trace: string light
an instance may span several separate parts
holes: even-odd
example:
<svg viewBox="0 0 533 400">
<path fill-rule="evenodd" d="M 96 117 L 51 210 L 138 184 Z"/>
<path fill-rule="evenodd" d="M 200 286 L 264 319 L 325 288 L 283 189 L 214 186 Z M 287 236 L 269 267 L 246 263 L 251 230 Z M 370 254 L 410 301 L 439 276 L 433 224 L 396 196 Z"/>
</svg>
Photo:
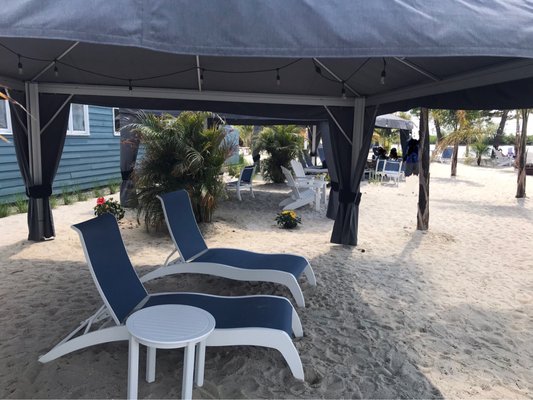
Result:
<svg viewBox="0 0 533 400">
<path fill-rule="evenodd" d="M 342 86 L 341 95 L 342 99 L 346 99 L 346 93 L 345 84 L 343 80 L 342 82 Z"/>
<path fill-rule="evenodd" d="M 128 85 L 129 91 L 132 91 L 133 87 L 132 86 L 132 79 L 129 79 L 129 87 Z"/>
<path fill-rule="evenodd" d="M 383 60 L 383 69 L 381 73 L 380 82 L 381 85 L 385 85 L 386 81 L 386 62 L 384 57 Z"/>
<path fill-rule="evenodd" d="M 18 74 L 21 75 L 23 74 L 23 66 L 21 61 L 21 57 L 19 53 L 17 56 L 18 56 Z"/>
<path fill-rule="evenodd" d="M 57 65 L 57 60 L 55 60 L 54 63 L 54 73 L 55 77 L 58 77 L 59 75 L 59 71 Z"/>
<path fill-rule="evenodd" d="M 280 79 L 279 68 L 276 68 L 276 85 L 279 86 L 280 86 L 280 82 L 281 84 Z"/>
<path fill-rule="evenodd" d="M 200 73 L 200 83 L 203 84 L 204 82 L 204 70 L 205 69 L 201 68 Z"/>
</svg>

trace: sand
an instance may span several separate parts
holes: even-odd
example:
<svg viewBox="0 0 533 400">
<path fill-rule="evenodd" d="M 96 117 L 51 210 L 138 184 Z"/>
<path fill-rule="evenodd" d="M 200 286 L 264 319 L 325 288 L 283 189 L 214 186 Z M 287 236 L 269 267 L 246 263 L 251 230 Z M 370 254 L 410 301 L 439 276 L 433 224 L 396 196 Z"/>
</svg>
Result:
<svg viewBox="0 0 533 400">
<path fill-rule="evenodd" d="M 235 247 L 268 252 L 294 252 L 307 256 L 314 267 L 319 285 L 315 288 L 301 280 L 308 307 L 298 310 L 304 326 L 305 337 L 294 341 L 304 365 L 306 382 L 295 381 L 280 354 L 273 350 L 250 347 L 207 348 L 205 386 L 194 389 L 193 398 L 527 398 L 533 396 L 533 204 L 531 199 L 515 200 L 516 176 L 511 168 L 496 169 L 459 165 L 457 179 L 449 178 L 449 165 L 431 164 L 430 209 L 430 231 L 416 232 L 417 178 L 412 176 L 398 186 L 363 183 L 358 247 L 344 247 L 329 243 L 332 221 L 326 219 L 324 207 L 318 212 L 308 206 L 299 210 L 304 224 L 294 232 L 277 229 L 274 220 L 278 202 L 288 193 L 284 185 L 256 185 L 255 201 L 245 192 L 241 203 L 233 195 L 219 206 L 213 224 L 201 226 L 210 247 Z M 0 398 L 118 398 L 126 396 L 127 371 L 127 343 L 104 344 L 80 351 L 43 365 L 36 359 L 100 306 L 100 300 L 85 263 L 77 234 L 68 226 L 91 217 L 94 200 L 61 207 L 54 211 L 57 239 L 39 243 L 26 242 L 26 214 L 0 219 L 0 290 L 2 301 L 0 317 Z M 150 292 L 184 290 L 223 294 L 275 294 L 289 297 L 288 291 L 278 285 L 236 282 L 218 278 L 195 275 L 184 275 L 151 282 L 148 286 Z M 173 247 L 167 235 L 147 234 L 130 213 L 121 227 L 126 245 L 140 275 L 160 266 Z M 139 397 L 176 398 L 181 394 L 182 350 L 159 351 L 156 383 L 139 382 Z M 533 191 L 533 177 L 527 177 L 528 192 Z"/>
</svg>

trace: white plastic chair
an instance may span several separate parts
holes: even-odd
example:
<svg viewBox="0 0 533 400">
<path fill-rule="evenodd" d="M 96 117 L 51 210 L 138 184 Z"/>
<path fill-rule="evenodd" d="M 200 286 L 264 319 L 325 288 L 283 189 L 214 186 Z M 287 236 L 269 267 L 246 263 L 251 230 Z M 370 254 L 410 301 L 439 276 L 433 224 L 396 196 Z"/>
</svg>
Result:
<svg viewBox="0 0 533 400">
<path fill-rule="evenodd" d="M 287 181 L 287 185 L 290 187 L 292 192 L 290 197 L 279 203 L 279 207 L 283 207 L 283 210 L 293 210 L 315 202 L 317 196 L 317 192 L 313 186 L 313 179 L 308 180 L 296 181 L 289 170 L 282 166 L 280 166 Z"/>
</svg>

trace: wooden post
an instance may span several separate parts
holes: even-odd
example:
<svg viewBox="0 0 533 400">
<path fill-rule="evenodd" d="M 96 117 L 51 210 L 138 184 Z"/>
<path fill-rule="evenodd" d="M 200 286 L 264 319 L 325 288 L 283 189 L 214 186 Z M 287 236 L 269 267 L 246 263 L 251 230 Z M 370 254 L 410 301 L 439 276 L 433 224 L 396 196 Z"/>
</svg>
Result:
<svg viewBox="0 0 533 400">
<path fill-rule="evenodd" d="M 430 162 L 429 155 L 429 125 L 428 121 L 429 113 L 427 108 L 421 108 L 420 116 L 419 133 L 419 195 L 417 221 L 417 230 L 428 230 L 429 224 L 429 185 L 430 179 L 429 166 Z"/>
<path fill-rule="evenodd" d="M 517 181 L 517 187 L 516 198 L 526 198 L 526 172 L 525 168 L 526 160 L 527 129 L 529 109 L 521 109 L 522 119 L 522 129 L 518 148 L 517 161 L 518 172 Z"/>
</svg>

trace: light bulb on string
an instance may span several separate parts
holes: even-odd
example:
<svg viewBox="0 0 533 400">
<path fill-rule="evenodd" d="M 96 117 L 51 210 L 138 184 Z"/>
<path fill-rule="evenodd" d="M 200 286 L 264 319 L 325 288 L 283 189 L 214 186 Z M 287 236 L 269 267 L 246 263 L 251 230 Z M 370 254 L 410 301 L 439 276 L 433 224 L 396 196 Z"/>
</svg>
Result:
<svg viewBox="0 0 533 400">
<path fill-rule="evenodd" d="M 381 85 L 385 85 L 386 81 L 386 62 L 384 58 L 383 60 L 383 69 L 381 73 L 380 79 L 380 83 Z"/>
<path fill-rule="evenodd" d="M 21 61 L 21 57 L 22 56 L 18 55 L 18 74 L 21 75 L 23 74 L 23 66 Z"/>
<path fill-rule="evenodd" d="M 276 85 L 279 86 L 280 86 L 280 82 L 281 84 L 280 79 L 279 68 L 277 68 L 276 71 L 277 75 L 276 76 Z"/>
<path fill-rule="evenodd" d="M 342 99 L 346 99 L 346 91 L 344 81 L 342 83 L 341 95 Z"/>
<path fill-rule="evenodd" d="M 203 67 L 200 71 L 200 83 L 203 84 L 204 82 L 204 71 Z"/>
<path fill-rule="evenodd" d="M 54 61 L 54 73 L 55 77 L 58 77 L 59 73 L 59 71 L 57 65 L 57 61 Z"/>
<path fill-rule="evenodd" d="M 132 86 L 132 81 L 133 80 L 129 79 L 129 83 L 128 87 L 129 91 L 132 91 L 133 87 Z"/>
</svg>

